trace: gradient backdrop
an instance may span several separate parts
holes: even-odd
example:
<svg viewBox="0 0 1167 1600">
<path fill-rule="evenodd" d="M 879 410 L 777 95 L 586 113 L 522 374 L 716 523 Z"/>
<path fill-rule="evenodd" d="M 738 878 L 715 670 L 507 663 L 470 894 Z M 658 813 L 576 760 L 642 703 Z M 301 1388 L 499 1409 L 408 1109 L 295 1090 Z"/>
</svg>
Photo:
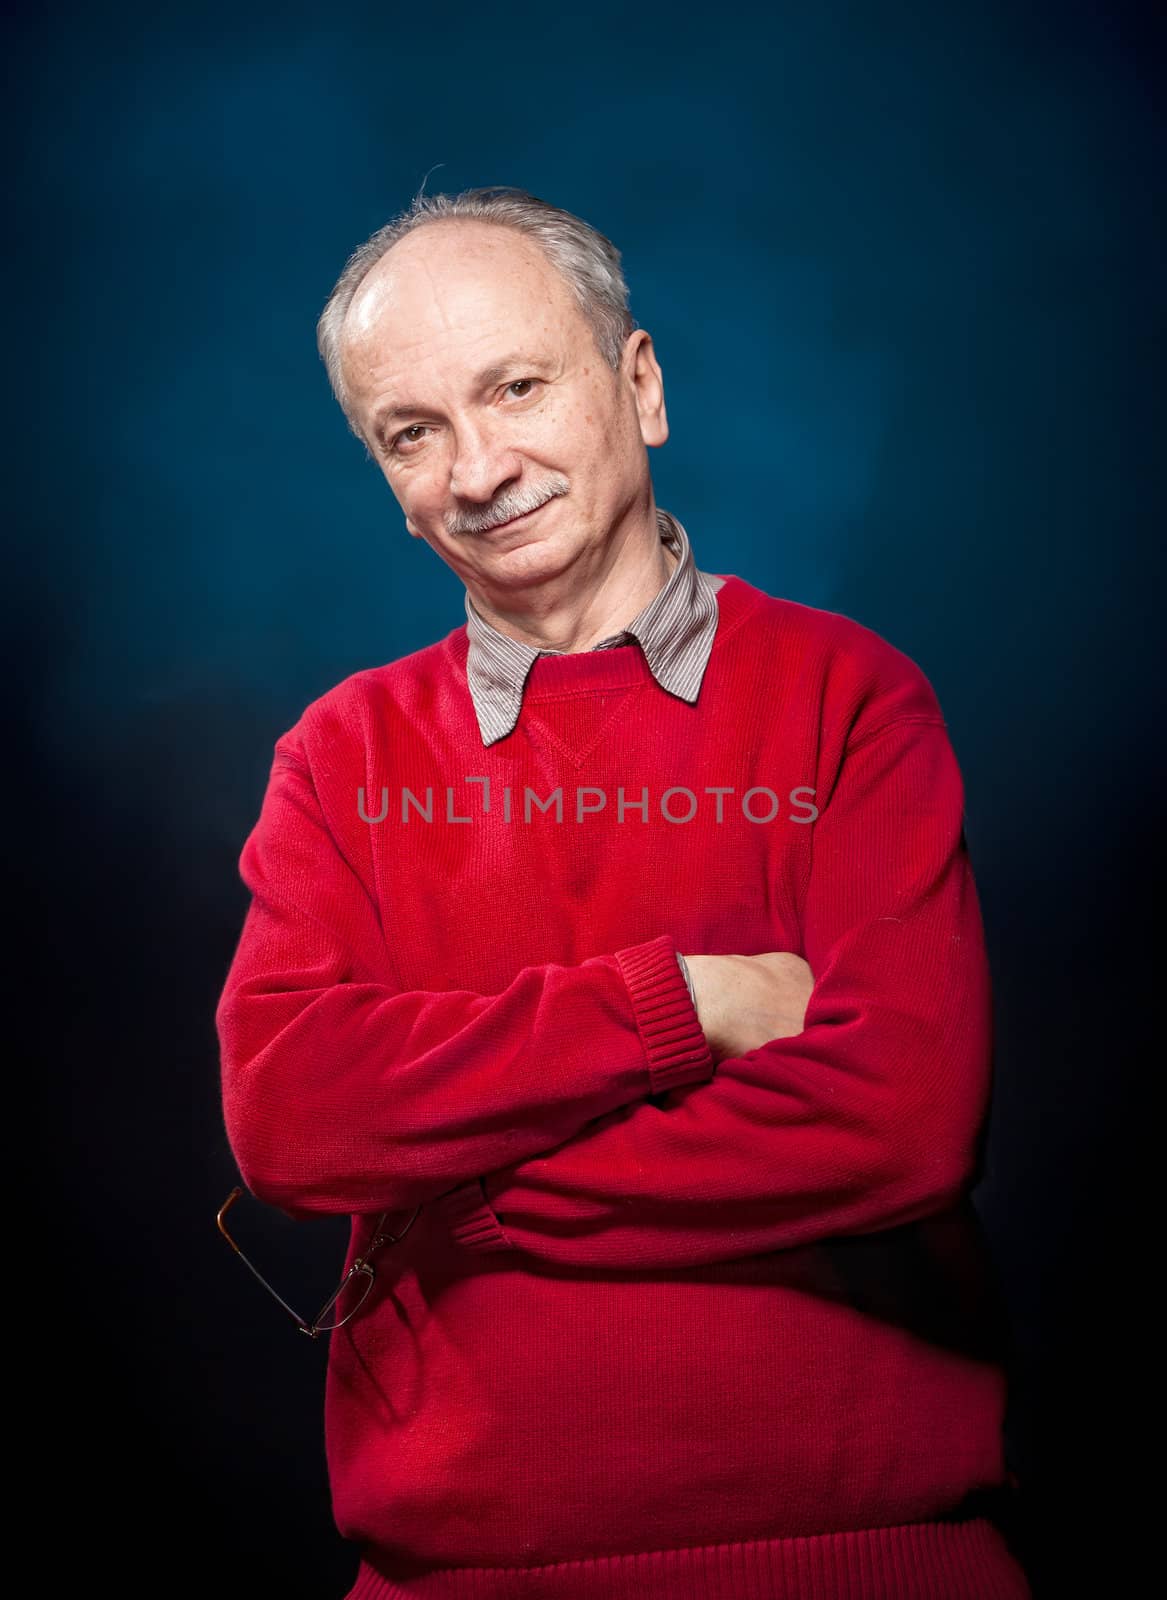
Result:
<svg viewBox="0 0 1167 1600">
<path fill-rule="evenodd" d="M 13 1084 L 30 1083 L 44 1150 L 30 1158 L 8 1232 L 31 1248 L 30 1278 L 9 1282 L 14 1409 L 29 1409 L 27 1553 L 51 1590 L 116 1573 L 115 1593 L 339 1599 L 356 1566 L 330 1522 L 321 1432 L 324 1351 L 295 1336 L 215 1235 L 214 1211 L 236 1175 L 220 1122 L 213 1011 L 247 904 L 235 862 L 259 808 L 275 738 L 340 677 L 421 647 L 462 623 L 462 586 L 418 540 L 334 407 L 314 347 L 314 320 L 348 252 L 416 192 L 513 182 L 585 216 L 622 247 L 636 318 L 656 337 L 673 436 L 653 460 L 658 499 L 686 522 L 700 565 L 868 624 L 917 660 L 936 687 L 966 780 L 968 829 L 997 985 L 997 1082 L 985 1180 L 977 1192 L 1012 1313 L 1017 1354 L 1009 1450 L 1022 1481 L 1035 1593 L 1133 1594 L 1124 1571 L 1150 1507 L 1140 1460 L 1150 1312 L 1136 1137 L 1154 1077 L 1148 855 L 1162 766 L 1155 660 L 1155 558 L 1162 533 L 1163 156 L 1161 40 L 1136 8 L 1086 5 L 595 7 L 284 4 L 189 9 L 19 8 L 9 23 L 11 183 L 6 334 L 14 359 L 7 645 L 13 912 L 32 971 L 14 998 Z M 319 1303 L 344 1249 L 344 1222 L 299 1225 L 253 1213 L 251 1237 L 290 1299 Z"/>
</svg>

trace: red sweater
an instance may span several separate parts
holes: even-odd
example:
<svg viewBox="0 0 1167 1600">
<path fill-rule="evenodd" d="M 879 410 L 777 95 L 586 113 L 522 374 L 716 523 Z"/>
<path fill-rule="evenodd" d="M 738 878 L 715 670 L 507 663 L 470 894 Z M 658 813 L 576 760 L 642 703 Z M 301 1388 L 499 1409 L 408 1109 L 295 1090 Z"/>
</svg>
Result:
<svg viewBox="0 0 1167 1600">
<path fill-rule="evenodd" d="M 1020 1598 L 1026 1581 L 976 1496 L 1003 1483 L 1003 1375 L 983 1318 L 976 1222 L 968 1202 L 991 1083 L 990 988 L 976 891 L 965 847 L 962 782 L 933 689 L 909 658 L 851 619 L 775 598 L 729 575 L 699 703 L 689 706 L 657 685 L 638 646 L 536 659 L 514 733 L 484 749 L 466 684 L 466 627 L 414 655 L 349 678 L 311 705 L 278 744 L 262 813 L 239 861 L 252 901 L 217 1012 L 227 1132 L 248 1188 L 293 1215 L 353 1214 L 352 1254 L 380 1209 L 424 1209 L 401 1245 L 377 1256 L 377 1285 L 359 1316 L 331 1337 L 325 1434 L 337 1527 L 363 1549 L 353 1600 L 420 1596 L 492 1600 L 759 1600 L 773 1596 Z M 675 954 L 771 951 L 800 953 L 816 977 L 802 1033 L 713 1065 Z"/>
</svg>

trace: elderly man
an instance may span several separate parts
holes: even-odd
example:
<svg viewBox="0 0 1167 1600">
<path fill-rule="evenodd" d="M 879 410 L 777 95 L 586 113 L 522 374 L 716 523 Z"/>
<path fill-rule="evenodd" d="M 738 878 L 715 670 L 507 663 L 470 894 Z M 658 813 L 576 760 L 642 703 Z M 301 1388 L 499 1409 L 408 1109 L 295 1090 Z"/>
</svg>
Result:
<svg viewBox="0 0 1167 1600">
<path fill-rule="evenodd" d="M 361 1548 L 353 1599 L 760 1600 L 764 1597 L 1024 1597 L 1029 1589 L 999 1527 L 1005 1387 L 987 1274 L 969 1201 L 991 1080 L 990 993 L 979 908 L 964 839 L 962 782 L 933 689 L 912 661 L 860 624 L 698 569 L 685 528 L 655 503 L 646 450 L 668 437 L 661 371 L 650 335 L 631 321 L 618 251 L 582 220 L 520 191 L 493 189 L 422 199 L 353 254 L 320 319 L 319 344 L 337 399 L 401 505 L 409 533 L 426 541 L 466 586 L 466 623 L 425 649 L 350 677 L 315 701 L 278 741 L 262 812 L 239 863 L 252 900 L 217 1012 L 227 1132 L 248 1189 L 293 1216 L 352 1215 L 349 1275 L 340 1297 L 307 1331 L 332 1327 L 326 1398 L 327 1454 L 338 1529 Z"/>
</svg>

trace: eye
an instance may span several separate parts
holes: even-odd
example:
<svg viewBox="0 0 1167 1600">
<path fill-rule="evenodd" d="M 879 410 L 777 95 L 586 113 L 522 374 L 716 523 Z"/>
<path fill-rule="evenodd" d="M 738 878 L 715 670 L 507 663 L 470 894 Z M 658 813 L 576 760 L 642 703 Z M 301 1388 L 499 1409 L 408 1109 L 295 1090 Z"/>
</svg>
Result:
<svg viewBox="0 0 1167 1600">
<path fill-rule="evenodd" d="M 409 444 L 415 444 L 420 443 L 420 436 L 427 429 L 425 424 L 413 424 L 398 432 L 390 441 L 391 450 L 397 451 L 402 443 Z"/>
<path fill-rule="evenodd" d="M 514 398 L 527 398 L 530 392 L 539 381 L 534 379 L 523 379 L 519 380 L 515 380 L 506 386 L 510 393 L 520 389 L 526 390 L 521 394 L 515 394 Z"/>
</svg>

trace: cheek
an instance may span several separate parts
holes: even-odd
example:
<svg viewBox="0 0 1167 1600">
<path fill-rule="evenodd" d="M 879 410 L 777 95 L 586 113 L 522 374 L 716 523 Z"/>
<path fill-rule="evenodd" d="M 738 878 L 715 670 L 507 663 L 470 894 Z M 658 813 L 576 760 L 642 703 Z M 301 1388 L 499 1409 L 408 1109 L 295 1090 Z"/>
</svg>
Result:
<svg viewBox="0 0 1167 1600">
<path fill-rule="evenodd" d="M 563 402 L 548 407 L 535 418 L 523 441 L 532 450 L 549 458 L 557 456 L 565 468 L 570 464 L 585 465 L 601 459 L 607 447 L 609 433 L 599 406 L 585 400 Z"/>
<path fill-rule="evenodd" d="M 385 473 L 390 489 L 405 515 L 415 521 L 430 521 L 442 505 L 439 474 L 431 468 L 424 467 L 420 465 L 399 474 Z"/>
</svg>

